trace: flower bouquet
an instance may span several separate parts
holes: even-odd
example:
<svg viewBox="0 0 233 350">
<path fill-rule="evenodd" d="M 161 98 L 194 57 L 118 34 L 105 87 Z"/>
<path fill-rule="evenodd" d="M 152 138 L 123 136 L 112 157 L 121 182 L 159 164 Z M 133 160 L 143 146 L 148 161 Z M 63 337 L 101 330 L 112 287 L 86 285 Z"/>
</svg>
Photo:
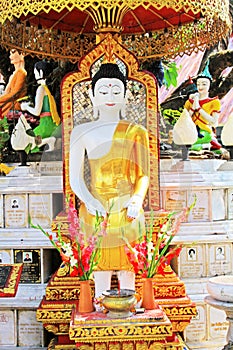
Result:
<svg viewBox="0 0 233 350">
<path fill-rule="evenodd" d="M 143 285 L 142 286 L 142 302 L 141 306 L 148 310 L 159 309 L 159 307 L 156 303 L 154 298 L 153 281 L 153 277 L 157 274 L 165 275 L 165 269 L 170 263 L 173 257 L 179 256 L 182 248 L 182 244 L 179 244 L 173 247 L 170 246 L 172 241 L 179 229 L 180 225 L 185 219 L 190 208 L 185 208 L 180 213 L 172 212 L 168 213 L 164 212 L 161 221 L 154 219 L 153 211 L 151 214 L 150 221 L 146 227 L 145 234 L 140 235 L 138 243 L 131 244 L 125 239 L 126 247 L 125 245 L 126 254 L 134 269 L 135 274 L 139 274 L 142 278 Z M 156 225 L 156 239 L 152 238 Z"/>
<path fill-rule="evenodd" d="M 153 277 L 157 274 L 165 275 L 165 269 L 170 263 L 172 258 L 179 255 L 182 248 L 182 244 L 179 244 L 173 247 L 169 247 L 174 237 L 179 230 L 180 225 L 184 220 L 188 212 L 187 207 L 178 213 L 174 212 L 168 213 L 164 212 L 161 218 L 154 218 L 154 214 L 152 211 L 150 218 L 150 222 L 146 227 L 145 234 L 140 235 L 138 243 L 132 245 L 125 239 L 126 246 L 125 247 L 126 254 L 134 269 L 135 274 L 139 274 L 142 278 L 142 301 L 141 306 L 148 310 L 160 309 L 160 308 L 155 301 L 153 286 Z M 152 237 L 156 226 L 156 238 Z"/>
<path fill-rule="evenodd" d="M 41 230 L 49 239 L 54 247 L 57 249 L 61 256 L 63 262 L 70 267 L 70 276 L 75 277 L 75 276 L 79 277 L 80 281 L 86 281 L 90 279 L 94 270 L 97 267 L 100 256 L 100 248 L 102 237 L 106 235 L 106 231 L 109 214 L 108 213 L 106 218 L 101 217 L 96 213 L 95 227 L 94 227 L 92 235 L 86 237 L 82 230 L 76 209 L 71 201 L 69 201 L 68 214 L 69 230 L 69 236 L 62 235 L 60 227 L 56 233 L 56 239 L 39 225 L 36 226 L 30 223 L 31 227 Z"/>
<path fill-rule="evenodd" d="M 142 278 L 152 278 L 157 274 L 164 274 L 165 267 L 170 264 L 172 258 L 179 255 L 182 248 L 182 244 L 179 244 L 174 247 L 170 247 L 172 241 L 179 229 L 180 225 L 185 219 L 189 209 L 185 207 L 181 212 L 177 213 L 178 212 L 163 213 L 162 222 L 158 226 L 158 231 L 156 235 L 156 239 L 153 239 L 153 234 L 156 220 L 152 211 L 150 221 L 146 227 L 145 234 L 140 235 L 138 243 L 132 245 L 124 238 L 126 244 L 125 248 L 127 256 L 133 267 L 135 274 L 140 274 Z"/>
</svg>

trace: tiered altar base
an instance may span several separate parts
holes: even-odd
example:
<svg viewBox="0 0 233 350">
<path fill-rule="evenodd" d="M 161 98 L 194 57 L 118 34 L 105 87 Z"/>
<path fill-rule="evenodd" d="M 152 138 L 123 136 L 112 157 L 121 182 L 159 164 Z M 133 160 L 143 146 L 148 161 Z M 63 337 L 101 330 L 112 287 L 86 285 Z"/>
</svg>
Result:
<svg viewBox="0 0 233 350">
<path fill-rule="evenodd" d="M 51 342 L 49 349 L 75 349 L 75 344 L 82 343 L 79 349 L 88 350 L 103 350 L 111 349 L 115 350 L 148 349 L 152 350 L 177 349 L 187 349 L 184 344 L 181 338 L 176 335 L 182 333 L 190 322 L 192 317 L 196 315 L 196 310 L 195 305 L 186 294 L 184 284 L 179 279 L 173 271 L 169 268 L 164 276 L 157 276 L 154 280 L 154 292 L 156 300 L 163 311 L 163 317 L 159 320 L 149 316 L 148 312 L 142 315 L 134 315 L 126 320 L 123 319 L 110 321 L 120 324 L 124 329 L 119 331 L 119 327 L 114 330 L 120 334 L 111 334 L 108 325 L 109 320 L 105 314 L 99 313 L 91 313 L 84 316 L 80 319 L 76 312 L 79 296 L 79 278 L 62 276 L 66 271 L 60 268 L 51 279 L 46 289 L 46 294 L 41 303 L 37 311 L 37 319 L 42 322 L 45 328 L 56 335 L 56 339 Z M 142 292 L 142 280 L 137 275 L 136 280 L 136 291 L 140 296 Z M 111 289 L 117 288 L 117 281 L 115 276 L 113 276 Z M 104 326 L 100 334 L 104 334 L 100 340 L 96 335 L 96 328 L 99 333 L 102 326 Z M 86 319 L 93 317 L 94 321 L 90 324 Z M 80 335 L 80 329 L 86 329 L 85 333 L 81 332 L 86 336 Z M 92 290 L 94 295 L 94 284 L 92 281 Z M 95 319 L 97 314 L 101 320 Z M 125 335 L 129 330 L 128 339 Z M 144 320 L 148 317 L 149 321 Z"/>
<path fill-rule="evenodd" d="M 173 335 L 172 325 L 165 313 L 160 308 L 154 310 L 146 311 L 142 314 L 135 314 L 130 317 L 124 318 L 109 318 L 107 313 L 94 312 L 87 314 L 81 314 L 74 310 L 72 314 L 69 333 L 70 339 L 75 341 L 77 348 L 84 350 L 106 350 L 110 349 L 115 350 L 124 350 L 171 349 L 171 347 L 178 350 L 184 349 L 178 338 Z"/>
</svg>

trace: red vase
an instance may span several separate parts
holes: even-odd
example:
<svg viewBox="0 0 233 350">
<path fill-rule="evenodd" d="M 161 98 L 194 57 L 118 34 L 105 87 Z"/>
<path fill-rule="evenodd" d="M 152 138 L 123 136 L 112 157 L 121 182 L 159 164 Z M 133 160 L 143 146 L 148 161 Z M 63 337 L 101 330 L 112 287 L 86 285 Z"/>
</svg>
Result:
<svg viewBox="0 0 233 350">
<path fill-rule="evenodd" d="M 78 312 L 83 313 L 88 313 L 94 311 L 94 309 L 92 297 L 90 282 L 89 280 L 83 280 L 85 281 L 80 281 L 80 290 L 78 308 Z"/>
<path fill-rule="evenodd" d="M 142 304 L 141 306 L 147 310 L 151 310 L 156 309 L 158 308 L 158 304 L 156 302 L 154 297 L 153 282 L 153 278 L 147 278 L 143 280 L 142 291 Z"/>
</svg>

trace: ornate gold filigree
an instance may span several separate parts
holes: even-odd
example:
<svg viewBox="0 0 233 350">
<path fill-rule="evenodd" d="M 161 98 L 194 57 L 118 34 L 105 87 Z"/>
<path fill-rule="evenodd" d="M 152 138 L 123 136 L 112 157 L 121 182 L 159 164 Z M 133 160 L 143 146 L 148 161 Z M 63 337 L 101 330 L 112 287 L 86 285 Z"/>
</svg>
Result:
<svg viewBox="0 0 233 350">
<path fill-rule="evenodd" d="M 173 330 L 176 334 L 177 333 L 183 332 L 188 325 L 189 325 L 190 321 L 178 321 L 176 322 L 174 321 L 172 322 Z"/>
<path fill-rule="evenodd" d="M 174 317 L 178 319 L 178 318 L 181 319 L 184 317 L 191 317 L 195 316 L 197 311 L 196 312 L 196 307 L 193 305 L 189 305 L 191 306 L 186 306 L 182 307 L 178 306 L 170 307 L 163 306 L 163 308 L 166 314 L 169 318 L 174 318 Z"/>
<path fill-rule="evenodd" d="M 154 287 L 155 297 L 158 298 L 172 298 L 176 297 L 176 298 L 180 297 L 184 297 L 186 296 L 186 292 L 184 284 L 179 284 L 181 285 L 170 285 L 172 286 L 166 285 L 155 285 Z"/>
<path fill-rule="evenodd" d="M 60 278 L 61 277 L 69 275 L 70 271 L 70 266 L 69 266 L 65 264 L 64 264 L 60 267 L 59 268 L 57 272 L 57 274 Z"/>
<path fill-rule="evenodd" d="M 47 325 L 45 326 L 46 330 L 52 333 L 57 334 L 58 331 L 58 327 L 54 325 L 48 324 L 50 325 Z"/>
<path fill-rule="evenodd" d="M 48 346 L 48 350 L 77 350 L 77 347 L 75 345 L 71 344 L 60 344 L 62 345 L 57 344 L 57 339 L 55 338 L 53 338 L 50 342 Z"/>
<path fill-rule="evenodd" d="M 36 315 L 38 321 L 48 322 L 56 323 L 63 322 L 64 324 L 64 320 L 68 322 L 68 324 L 71 317 L 71 310 L 60 310 L 56 311 L 50 310 L 38 309 Z"/>
<path fill-rule="evenodd" d="M 120 39 L 125 48 L 135 53 L 139 60 L 166 58 L 172 58 L 186 54 L 190 55 L 198 50 L 204 50 L 218 42 L 223 37 L 229 33 L 231 27 L 227 8 L 222 0 L 208 0 L 214 3 L 211 10 L 214 11 L 223 3 L 225 11 L 211 13 L 205 13 L 203 8 L 201 17 L 190 23 L 185 23 L 181 25 L 177 26 L 166 27 L 166 30 L 161 29 L 151 34 L 147 33 L 121 35 Z M 7 49 L 15 48 L 22 51 L 26 54 L 40 58 L 48 58 L 64 60 L 68 60 L 74 63 L 78 61 L 87 54 L 90 50 L 95 48 L 96 43 L 99 40 L 94 33 L 82 33 L 59 31 L 52 28 L 48 29 L 45 28 L 41 29 L 33 25 L 27 26 L 25 22 L 19 23 L 11 18 L 11 22 L 6 19 L 12 16 L 3 15 L 1 10 L 0 17 L 0 22 L 6 22 L 0 25 L 0 44 Z M 111 21 L 112 29 L 104 28 L 106 33 L 109 29 L 112 33 L 113 28 L 118 28 Z M 35 5 L 33 1 L 30 5 Z M 97 25 L 101 27 L 102 23 Z M 168 4 L 172 7 L 172 3 Z M 196 4 L 194 3 L 193 10 Z"/>
<path fill-rule="evenodd" d="M 69 329 L 69 323 L 65 323 L 67 324 L 59 324 L 59 333 L 67 333 L 68 335 Z"/>
<path fill-rule="evenodd" d="M 164 7 L 173 9 L 176 11 L 183 9 L 187 12 L 191 11 L 196 14 L 200 12 L 213 16 L 217 14 L 224 19 L 226 15 L 223 10 L 227 10 L 228 1 L 196 0 L 191 2 L 187 0 L 176 0 L 175 3 L 171 0 L 152 0 L 148 1 L 138 0 L 104 0 L 100 1 L 90 0 L 72 0 L 74 1 L 66 0 L 61 1 L 53 0 L 35 0 L 31 2 L 27 0 L 23 0 L 15 2 L 14 0 L 8 0 L 7 3 L 2 1 L 0 20 L 2 24 L 7 19 L 12 19 L 14 16 L 18 18 L 22 15 L 27 15 L 29 12 L 36 15 L 41 11 L 49 12 L 49 10 L 53 10 L 59 12 L 67 8 L 70 12 L 74 7 L 82 11 L 83 11 L 91 7 L 97 11 L 102 8 L 111 9 L 116 7 L 123 10 L 126 7 L 130 9 L 134 9 L 140 5 L 144 7 L 145 9 L 152 5 L 158 10 Z"/>
<path fill-rule="evenodd" d="M 79 295 L 79 288 L 74 288 L 58 289 L 52 288 L 54 289 L 46 289 L 46 300 L 77 300 Z"/>
<path fill-rule="evenodd" d="M 157 323 L 149 324 L 143 326 L 138 323 L 131 325 L 124 325 L 122 321 L 120 326 L 104 326 L 104 325 L 96 327 L 92 326 L 91 327 L 86 324 L 82 324 L 82 326 L 73 325 L 70 327 L 69 334 L 71 340 L 82 342 L 101 342 L 114 341 L 123 342 L 127 340 L 141 340 L 143 337 L 143 340 L 156 340 L 163 339 L 167 337 L 172 335 L 172 328 L 171 324 L 161 324 Z"/>
</svg>

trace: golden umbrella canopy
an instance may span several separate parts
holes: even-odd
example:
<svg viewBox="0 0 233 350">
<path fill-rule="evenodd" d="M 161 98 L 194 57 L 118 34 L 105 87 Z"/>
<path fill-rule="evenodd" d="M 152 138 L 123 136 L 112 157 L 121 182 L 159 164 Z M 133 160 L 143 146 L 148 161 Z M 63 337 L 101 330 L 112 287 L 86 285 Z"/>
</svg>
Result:
<svg viewBox="0 0 233 350">
<path fill-rule="evenodd" d="M 0 45 L 9 48 L 16 48 L 21 49 L 26 53 L 40 57 L 48 57 L 66 59 L 76 62 L 94 46 L 106 33 L 111 32 L 130 50 L 134 52 L 140 60 L 144 60 L 151 57 L 157 58 L 162 57 L 173 57 L 186 53 L 190 54 L 194 51 L 205 48 L 217 42 L 230 32 L 231 24 L 229 14 L 229 0 L 196 0 L 192 1 L 182 0 L 95 0 L 5 0 L 0 2 L 1 6 L 0 19 L 1 25 L 0 29 L 1 33 Z"/>
</svg>

